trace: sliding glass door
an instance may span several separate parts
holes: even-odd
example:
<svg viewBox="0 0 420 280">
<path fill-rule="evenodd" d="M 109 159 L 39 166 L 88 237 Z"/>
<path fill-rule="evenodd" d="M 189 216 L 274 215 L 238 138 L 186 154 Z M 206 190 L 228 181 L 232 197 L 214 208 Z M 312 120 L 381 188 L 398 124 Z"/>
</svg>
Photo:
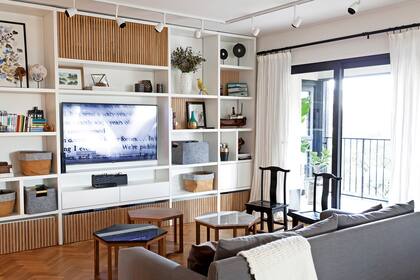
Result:
<svg viewBox="0 0 420 280">
<path fill-rule="evenodd" d="M 342 177 L 342 181 L 333 186 L 331 195 L 337 198 L 337 204 L 331 207 L 340 207 L 343 197 L 366 198 L 381 200 L 386 200 L 389 186 L 389 153 L 391 94 L 391 78 L 389 68 L 389 54 L 382 55 L 294 66 L 291 70 L 301 87 L 301 150 L 302 154 L 301 163 L 301 173 L 304 180 L 305 194 L 301 209 L 309 208 L 312 203 L 313 183 L 312 172 L 328 172 Z"/>
<path fill-rule="evenodd" d="M 392 79 L 389 65 L 344 69 L 343 89 L 342 93 L 343 97 L 342 146 L 342 155 L 341 172 L 343 180 L 341 186 L 342 194 L 356 197 L 383 200 L 387 200 L 390 181 L 390 143 L 391 123 Z"/>
</svg>

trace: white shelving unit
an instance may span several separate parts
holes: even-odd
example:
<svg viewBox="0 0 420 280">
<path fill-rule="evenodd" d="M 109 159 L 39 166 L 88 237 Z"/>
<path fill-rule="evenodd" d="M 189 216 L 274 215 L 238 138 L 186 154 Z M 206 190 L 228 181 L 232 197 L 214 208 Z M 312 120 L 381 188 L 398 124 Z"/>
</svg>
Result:
<svg viewBox="0 0 420 280">
<path fill-rule="evenodd" d="M 24 133 L 0 133 L 0 161 L 12 162 L 15 174 L 20 174 L 19 166 L 15 154 L 21 150 L 47 150 L 53 152 L 52 174 L 43 176 L 26 176 L 16 175 L 10 178 L 0 178 L 0 189 L 14 189 L 17 193 L 17 201 L 14 213 L 7 217 L 0 217 L 0 223 L 53 215 L 58 216 L 59 244 L 63 243 L 63 230 L 62 225 L 63 215 L 74 212 L 157 201 L 168 200 L 170 205 L 175 201 L 192 199 L 204 196 L 217 196 L 220 204 L 220 195 L 227 192 L 247 190 L 251 186 L 252 160 L 238 161 L 238 140 L 241 136 L 245 141 L 246 152 L 254 156 L 254 132 L 255 116 L 256 42 L 255 38 L 207 31 L 201 39 L 194 38 L 194 29 L 174 26 L 169 26 L 168 39 L 168 54 L 178 46 L 191 46 L 195 51 L 199 51 L 207 60 L 195 75 L 203 80 L 208 89 L 208 95 L 198 95 L 198 91 L 183 93 L 177 91 L 175 82 L 177 71 L 172 68 L 168 58 L 168 66 L 135 65 L 129 64 L 58 58 L 58 38 L 57 9 L 20 2 L 0 0 L 0 15 L 3 20 L 25 22 L 27 28 L 28 64 L 44 64 L 48 70 L 48 79 L 38 89 L 34 83 L 30 83 L 30 88 L 0 88 L 0 110 L 16 113 L 25 113 L 35 105 L 44 110 L 50 124 L 54 126 L 56 132 Z M 105 165 L 101 168 L 68 170 L 61 174 L 60 102 L 116 103 L 129 104 L 151 104 L 158 105 L 158 161 L 152 165 L 145 166 L 140 163 L 122 163 Z M 181 99 L 197 99 L 206 103 L 208 125 L 215 128 L 192 130 L 186 129 L 172 130 L 172 102 Z M 99 71 L 106 73 L 112 86 L 112 90 L 93 91 L 85 90 L 67 90 L 59 89 L 58 80 L 58 67 L 73 66 L 83 67 L 85 84 L 89 85 L 90 74 Z M 24 214 L 24 187 L 40 183 L 45 183 L 57 188 L 58 211 L 32 215 Z M 171 163 L 171 141 L 200 140 L 208 141 L 210 146 L 210 162 L 201 164 L 177 165 Z M 214 190 L 201 193 L 191 193 L 182 189 L 181 174 L 202 170 L 214 172 L 216 176 Z M 221 76 L 223 71 L 236 71 L 239 78 L 238 82 L 247 82 L 249 89 L 249 97 L 224 96 L 220 94 Z M 128 173 L 129 182 L 127 186 L 103 189 L 95 189 L 90 186 L 91 174 L 118 173 Z M 247 126 L 243 128 L 222 128 L 219 121 L 234 106 L 238 107 L 242 102 L 247 120 Z M 151 80 L 153 85 L 163 83 L 166 87 L 166 93 L 135 93 L 132 85 L 140 79 Z M 243 43 L 247 49 L 246 56 L 240 60 L 240 64 L 234 59 L 225 61 L 222 65 L 219 55 L 221 48 L 226 48 L 233 58 L 232 46 L 238 42 Z M 231 150 L 231 160 L 222 163 L 219 154 L 219 145 L 227 141 Z"/>
</svg>

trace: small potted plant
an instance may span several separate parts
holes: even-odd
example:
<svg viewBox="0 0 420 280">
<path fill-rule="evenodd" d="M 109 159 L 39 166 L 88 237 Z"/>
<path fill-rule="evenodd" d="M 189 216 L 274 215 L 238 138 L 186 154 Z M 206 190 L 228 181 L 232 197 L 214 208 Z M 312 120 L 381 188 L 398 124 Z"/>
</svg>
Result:
<svg viewBox="0 0 420 280">
<path fill-rule="evenodd" d="M 202 54 L 193 52 L 191 47 L 182 48 L 184 47 L 178 47 L 172 52 L 171 59 L 171 63 L 174 68 L 179 69 L 181 73 L 177 77 L 176 86 L 177 90 L 181 93 L 188 93 L 192 92 L 193 80 L 193 75 L 198 69 L 202 62 L 207 61 L 200 55 Z"/>
</svg>

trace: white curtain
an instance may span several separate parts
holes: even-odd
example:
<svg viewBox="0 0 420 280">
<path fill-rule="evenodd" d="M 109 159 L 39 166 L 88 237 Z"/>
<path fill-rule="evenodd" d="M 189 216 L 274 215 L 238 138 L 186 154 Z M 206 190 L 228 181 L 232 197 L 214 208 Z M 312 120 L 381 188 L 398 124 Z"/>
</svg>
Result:
<svg viewBox="0 0 420 280">
<path fill-rule="evenodd" d="M 300 139 L 299 135 L 300 121 L 300 91 L 295 88 L 291 73 L 291 54 L 289 52 L 263 56 L 258 56 L 257 97 L 256 120 L 256 134 L 254 168 L 253 181 L 251 193 L 251 201 L 260 199 L 260 174 L 259 167 L 272 165 L 292 170 L 287 176 L 287 188 L 300 188 L 299 183 L 300 167 L 299 163 L 300 153 Z M 280 175 L 277 187 L 277 202 L 283 202 L 283 191 L 282 178 Z M 269 186 L 265 183 L 264 194 L 264 199 L 269 201 Z M 264 177 L 269 181 L 269 175 Z"/>
<path fill-rule="evenodd" d="M 393 103 L 393 116 L 391 144 L 392 148 L 392 170 L 391 187 L 389 197 L 391 202 L 405 202 L 412 199 L 416 200 L 417 204 L 420 203 L 420 173 L 418 169 L 420 166 L 420 30 L 413 30 L 405 32 L 390 35 L 390 48 L 392 72 L 394 84 Z"/>
</svg>

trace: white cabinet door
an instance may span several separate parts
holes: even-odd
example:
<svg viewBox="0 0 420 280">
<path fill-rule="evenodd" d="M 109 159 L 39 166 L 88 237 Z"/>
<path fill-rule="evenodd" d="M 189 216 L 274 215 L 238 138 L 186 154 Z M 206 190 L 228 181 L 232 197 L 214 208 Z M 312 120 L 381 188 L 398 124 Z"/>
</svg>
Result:
<svg viewBox="0 0 420 280">
<path fill-rule="evenodd" d="M 121 202 L 133 201 L 137 200 L 165 198 L 165 199 L 169 197 L 169 182 L 160 182 L 158 183 L 143 184 L 124 186 L 121 187 Z"/>
<path fill-rule="evenodd" d="M 241 163 L 240 161 L 237 165 L 237 187 L 240 188 L 246 187 L 250 187 L 252 182 L 251 183 L 252 177 L 252 162 L 247 162 Z"/>
<path fill-rule="evenodd" d="M 218 186 L 220 190 L 236 188 L 237 182 L 237 167 L 236 163 L 232 163 L 234 164 L 223 164 L 219 166 L 219 182 Z"/>
</svg>

